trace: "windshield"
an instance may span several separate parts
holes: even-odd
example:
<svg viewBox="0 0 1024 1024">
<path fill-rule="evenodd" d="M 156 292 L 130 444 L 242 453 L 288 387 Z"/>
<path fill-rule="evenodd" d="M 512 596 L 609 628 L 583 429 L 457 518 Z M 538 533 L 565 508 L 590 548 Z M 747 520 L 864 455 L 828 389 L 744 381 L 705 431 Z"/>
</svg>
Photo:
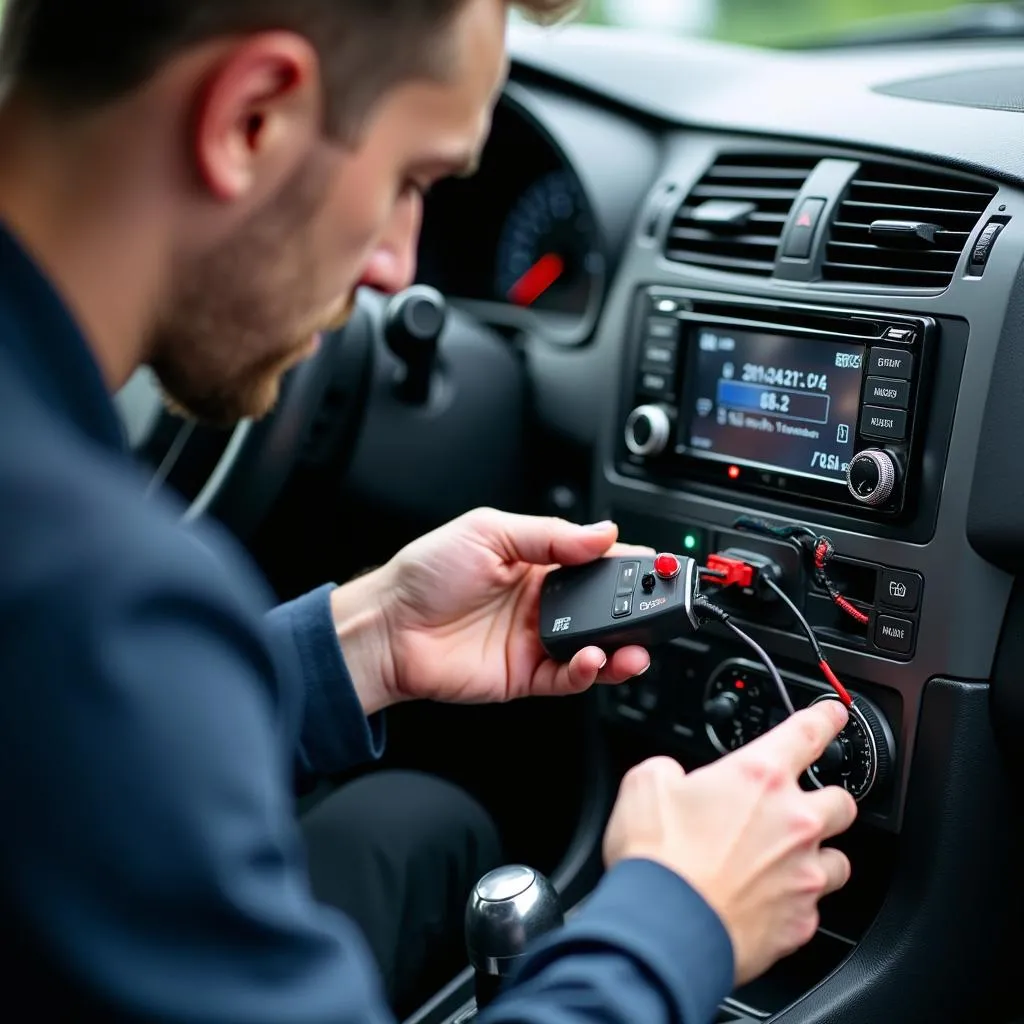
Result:
<svg viewBox="0 0 1024 1024">
<path fill-rule="evenodd" d="M 965 14 L 972 23 L 984 12 L 987 22 L 995 7 L 1013 8 L 1013 4 L 995 5 L 967 0 L 766 0 L 590 0 L 583 20 L 593 23 L 628 27 L 731 42 L 780 47 L 811 45 L 861 37 L 865 39 L 884 39 L 891 27 L 894 36 L 906 33 L 911 25 L 919 32 L 954 24 L 960 25 Z M 1015 28 L 1020 31 L 1019 19 L 1014 19 Z"/>
</svg>

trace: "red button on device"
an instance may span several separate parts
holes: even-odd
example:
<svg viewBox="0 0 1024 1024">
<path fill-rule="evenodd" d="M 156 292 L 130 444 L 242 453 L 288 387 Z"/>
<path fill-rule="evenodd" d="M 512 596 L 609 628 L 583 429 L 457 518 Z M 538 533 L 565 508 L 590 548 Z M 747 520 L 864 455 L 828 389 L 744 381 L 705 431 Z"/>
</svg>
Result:
<svg viewBox="0 0 1024 1024">
<path fill-rule="evenodd" d="M 681 564 L 679 560 L 675 555 L 662 553 L 658 555 L 655 560 L 654 566 L 656 574 L 663 579 L 672 579 L 679 575 L 681 568 Z"/>
</svg>

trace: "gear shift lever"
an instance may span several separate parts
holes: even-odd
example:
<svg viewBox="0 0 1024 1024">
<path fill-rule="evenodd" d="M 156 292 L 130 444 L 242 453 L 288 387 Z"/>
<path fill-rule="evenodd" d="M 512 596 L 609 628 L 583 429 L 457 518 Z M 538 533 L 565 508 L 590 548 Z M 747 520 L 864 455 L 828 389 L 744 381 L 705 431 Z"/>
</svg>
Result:
<svg viewBox="0 0 1024 1024">
<path fill-rule="evenodd" d="M 484 876 L 477 884 L 468 901 L 465 918 L 466 942 L 469 960 L 475 971 L 477 1005 L 482 1009 L 495 997 L 504 978 L 511 974 L 532 941 L 562 925 L 564 919 L 557 891 L 546 877 L 533 869 L 522 865 L 512 865 L 497 869 Z"/>
<path fill-rule="evenodd" d="M 393 297 L 386 308 L 384 328 L 385 340 L 392 352 L 404 364 L 404 375 L 399 384 L 399 394 L 403 401 L 413 405 L 424 405 L 429 398 L 431 381 L 435 365 L 439 340 L 447 320 L 447 305 L 443 296 L 437 290 L 425 285 L 416 285 Z"/>
</svg>

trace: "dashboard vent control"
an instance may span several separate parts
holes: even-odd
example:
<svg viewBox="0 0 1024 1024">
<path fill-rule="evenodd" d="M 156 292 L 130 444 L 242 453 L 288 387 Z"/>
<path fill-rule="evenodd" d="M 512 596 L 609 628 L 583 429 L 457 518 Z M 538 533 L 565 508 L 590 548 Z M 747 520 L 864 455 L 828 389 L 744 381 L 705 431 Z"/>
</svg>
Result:
<svg viewBox="0 0 1024 1024">
<path fill-rule="evenodd" d="M 964 249 L 996 191 L 993 186 L 947 172 L 883 163 L 863 163 L 851 181 L 831 225 L 821 277 L 827 281 L 893 287 L 943 289 L 950 285 Z"/>
<path fill-rule="evenodd" d="M 717 270 L 769 277 L 773 274 L 780 241 L 795 200 L 818 162 L 816 157 L 798 154 L 730 154 L 721 155 L 685 199 L 673 219 L 666 242 L 665 255 L 669 260 Z"/>
</svg>

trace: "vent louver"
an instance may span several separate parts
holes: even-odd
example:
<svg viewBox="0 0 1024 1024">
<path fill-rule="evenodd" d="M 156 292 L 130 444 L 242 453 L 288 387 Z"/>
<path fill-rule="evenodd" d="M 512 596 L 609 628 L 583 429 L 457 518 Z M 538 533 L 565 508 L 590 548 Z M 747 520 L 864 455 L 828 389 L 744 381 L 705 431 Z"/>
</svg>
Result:
<svg viewBox="0 0 1024 1024">
<path fill-rule="evenodd" d="M 860 166 L 831 224 L 822 276 L 827 281 L 897 287 L 943 289 L 950 284 L 963 251 L 996 189 L 950 173 L 883 163 L 865 163 Z"/>
<path fill-rule="evenodd" d="M 817 158 L 808 155 L 762 154 L 722 154 L 686 198 L 673 219 L 666 242 L 665 257 L 670 260 L 730 272 L 770 277 L 774 271 L 778 246 L 795 199 L 818 162 Z"/>
</svg>

